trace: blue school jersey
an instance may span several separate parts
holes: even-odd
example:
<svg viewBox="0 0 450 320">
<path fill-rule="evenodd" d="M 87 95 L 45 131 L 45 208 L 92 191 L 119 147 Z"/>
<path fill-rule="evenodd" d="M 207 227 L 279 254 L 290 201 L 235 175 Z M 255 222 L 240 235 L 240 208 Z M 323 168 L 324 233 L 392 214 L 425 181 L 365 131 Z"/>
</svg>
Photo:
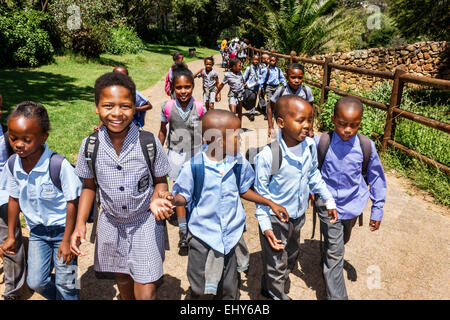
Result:
<svg viewBox="0 0 450 320">
<path fill-rule="evenodd" d="M 137 111 L 134 116 L 133 118 L 133 122 L 141 127 L 143 127 L 145 123 L 145 119 L 146 111 Z M 140 107 L 144 105 L 145 105 L 148 100 L 144 95 L 137 90 L 136 91 L 136 107 Z"/>
<path fill-rule="evenodd" d="M 254 182 L 254 172 L 249 162 L 239 154 L 235 157 L 228 156 L 223 164 L 216 163 L 208 159 L 205 153 L 203 153 L 205 172 L 203 190 L 197 206 L 193 208 L 188 223 L 189 230 L 192 235 L 201 240 L 213 249 L 223 254 L 227 254 L 235 247 L 242 235 L 244 230 L 246 215 L 240 199 L 240 194 L 246 192 Z M 187 203 L 192 201 L 194 189 L 194 180 L 192 174 L 190 162 L 186 162 L 182 167 L 178 177 L 173 187 L 173 195 L 180 194 L 186 199 Z M 238 160 L 242 165 L 239 191 L 233 168 Z"/>
<path fill-rule="evenodd" d="M 21 158 L 16 156 L 14 167 L 14 172 L 11 173 L 8 166 L 4 166 L 8 176 L 8 184 L 7 189 L 11 197 L 19 199 L 20 208 L 30 229 L 37 225 L 52 226 L 65 226 L 67 205 L 67 201 L 75 200 L 80 196 L 82 188 L 82 184 L 79 178 L 75 174 L 74 169 L 70 163 L 65 159 L 62 163 L 60 176 L 62 191 L 60 190 L 52 183 L 49 172 L 49 161 L 53 152 L 45 143 L 45 149 L 35 166 L 28 174 L 23 170 Z"/>
</svg>

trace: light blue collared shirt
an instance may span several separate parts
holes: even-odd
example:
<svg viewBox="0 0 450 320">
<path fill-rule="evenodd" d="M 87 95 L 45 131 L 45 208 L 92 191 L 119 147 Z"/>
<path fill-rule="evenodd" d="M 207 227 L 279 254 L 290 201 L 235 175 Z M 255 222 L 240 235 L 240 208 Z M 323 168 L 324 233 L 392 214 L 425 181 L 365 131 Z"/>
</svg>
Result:
<svg viewBox="0 0 450 320">
<path fill-rule="evenodd" d="M 301 158 L 293 154 L 286 145 L 279 130 L 277 138 L 281 148 L 283 157 L 281 166 L 269 182 L 272 163 L 272 153 L 269 146 L 264 147 L 262 151 L 255 157 L 255 191 L 265 197 L 286 208 L 290 218 L 296 219 L 302 216 L 308 207 L 309 190 L 320 195 L 325 201 L 333 198 L 322 178 L 318 169 L 317 150 L 313 139 L 307 137 L 300 143 L 301 147 Z M 267 206 L 256 204 L 257 209 L 255 215 L 259 223 L 262 232 L 268 229 L 272 229 L 270 215 L 275 215 L 271 209 Z M 310 151 L 312 148 L 312 155 Z"/>
<path fill-rule="evenodd" d="M 60 176 L 62 192 L 52 183 L 49 172 L 49 160 L 53 151 L 46 145 L 43 153 L 33 169 L 27 174 L 23 169 L 20 157 L 15 158 L 14 171 L 12 174 L 7 165 L 6 167 L 8 178 L 8 190 L 11 197 L 19 199 L 20 207 L 25 217 L 27 224 L 30 229 L 37 225 L 41 224 L 45 226 L 65 226 L 67 206 L 67 201 L 75 200 L 80 196 L 82 188 L 82 183 L 75 173 L 74 169 L 70 163 L 65 159 L 62 163 Z"/>
<path fill-rule="evenodd" d="M 259 65 L 254 65 L 252 64 L 246 68 L 243 78 L 247 86 L 246 87 L 251 90 L 258 89 L 258 84 L 259 76 L 260 72 Z"/>
<path fill-rule="evenodd" d="M 203 156 L 205 169 L 204 184 L 200 199 L 197 206 L 193 209 L 188 222 L 188 227 L 193 236 L 197 237 L 213 249 L 223 254 L 227 254 L 233 249 L 240 239 L 244 230 L 246 215 L 240 199 L 240 194 L 246 192 L 254 182 L 254 172 L 249 162 L 239 154 L 235 157 L 227 156 L 222 177 L 221 173 L 220 166 L 207 158 L 206 154 L 203 151 Z M 192 174 L 190 160 L 182 166 L 178 177 L 173 187 L 173 195 L 180 194 L 185 198 L 188 203 L 192 200 L 194 189 L 194 182 Z M 242 165 L 239 191 L 238 189 L 236 179 L 233 168 L 238 160 Z"/>
<path fill-rule="evenodd" d="M 6 165 L 8 157 L 5 142 L 5 137 L 2 130 L 0 130 L 0 206 L 8 202 L 9 198 L 9 194 L 7 190 L 7 176 L 4 167 Z"/>
<path fill-rule="evenodd" d="M 259 89 L 262 89 L 266 78 L 267 72 L 269 72 L 269 76 L 266 85 L 270 85 L 277 86 L 281 83 L 283 86 L 287 86 L 287 83 L 284 76 L 282 71 L 277 67 L 268 66 L 270 67 L 268 68 L 262 68 L 261 70 L 261 74 L 259 80 Z"/>
<path fill-rule="evenodd" d="M 143 127 L 145 123 L 145 119 L 146 111 L 136 111 L 136 112 L 133 118 L 133 122 L 141 127 Z M 136 107 L 140 107 L 144 105 L 145 105 L 148 100 L 142 93 L 137 90 L 136 91 Z"/>
<path fill-rule="evenodd" d="M 371 141 L 372 150 L 367 170 L 367 178 L 370 186 L 370 190 L 364 180 L 361 169 L 363 160 L 363 156 L 358 136 L 356 135 L 348 141 L 343 141 L 334 130 L 331 142 L 323 163 L 321 172 L 324 180 L 326 183 L 336 202 L 338 215 L 338 219 L 351 219 L 360 215 L 363 211 L 370 197 L 373 203 L 371 210 L 371 219 L 377 221 L 381 221 L 383 214 L 383 209 L 387 189 L 385 177 L 382 165 L 377 153 L 374 142 Z M 314 137 L 317 145 L 320 139 L 320 135 Z"/>
</svg>

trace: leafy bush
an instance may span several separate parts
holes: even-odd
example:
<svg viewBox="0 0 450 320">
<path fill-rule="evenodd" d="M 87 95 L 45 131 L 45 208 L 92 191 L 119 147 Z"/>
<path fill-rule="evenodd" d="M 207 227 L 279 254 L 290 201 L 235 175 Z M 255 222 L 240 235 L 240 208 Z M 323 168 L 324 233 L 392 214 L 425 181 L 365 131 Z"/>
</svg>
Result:
<svg viewBox="0 0 450 320">
<path fill-rule="evenodd" d="M 113 28 L 109 31 L 112 33 L 106 46 L 106 52 L 113 54 L 119 54 L 130 53 L 134 54 L 142 51 L 146 47 L 142 41 L 137 35 L 134 29 L 123 26 L 118 28 Z"/>
<path fill-rule="evenodd" d="M 48 31 L 51 19 L 48 15 L 42 12 L 34 10 L 18 10 L 10 11 L 0 8 L 0 58 L 1 64 L 14 66 L 33 67 L 53 61 L 54 50 Z"/>
</svg>

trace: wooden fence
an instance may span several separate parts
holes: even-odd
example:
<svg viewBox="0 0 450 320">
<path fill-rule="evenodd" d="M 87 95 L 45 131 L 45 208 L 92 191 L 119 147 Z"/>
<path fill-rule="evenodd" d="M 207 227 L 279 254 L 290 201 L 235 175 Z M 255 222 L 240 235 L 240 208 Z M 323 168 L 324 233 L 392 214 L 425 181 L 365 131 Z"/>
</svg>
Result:
<svg viewBox="0 0 450 320">
<path fill-rule="evenodd" d="M 381 152 L 385 152 L 388 145 L 398 149 L 428 164 L 436 167 L 447 174 L 450 174 L 450 167 L 394 141 L 393 139 L 397 117 L 402 117 L 450 134 L 450 124 L 416 114 L 412 112 L 401 109 L 400 107 L 404 83 L 411 83 L 443 89 L 450 90 L 450 81 L 428 77 L 412 75 L 401 69 L 397 68 L 394 72 L 373 70 L 350 66 L 336 64 L 328 57 L 323 60 L 319 60 L 302 57 L 297 56 L 294 50 L 288 55 L 265 50 L 262 48 L 256 48 L 250 45 L 248 48 L 248 56 L 250 57 L 255 53 L 261 54 L 266 53 L 281 58 L 289 60 L 291 63 L 300 61 L 306 63 L 318 65 L 323 68 L 322 83 L 305 79 L 304 81 L 308 84 L 321 89 L 320 108 L 328 98 L 328 92 L 332 91 L 341 96 L 349 96 L 357 98 L 365 104 L 378 109 L 386 111 L 386 119 L 383 136 L 373 133 L 373 137 L 382 139 L 382 143 Z M 377 77 L 384 79 L 393 80 L 392 92 L 389 105 L 346 92 L 335 87 L 330 86 L 331 70 L 336 69 L 349 72 Z"/>
</svg>

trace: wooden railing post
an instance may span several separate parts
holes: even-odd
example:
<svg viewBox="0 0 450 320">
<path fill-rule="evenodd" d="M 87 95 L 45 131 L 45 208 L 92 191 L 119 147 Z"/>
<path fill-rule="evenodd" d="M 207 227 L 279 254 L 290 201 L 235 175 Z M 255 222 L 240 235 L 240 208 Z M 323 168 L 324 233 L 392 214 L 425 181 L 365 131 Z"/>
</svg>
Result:
<svg viewBox="0 0 450 320">
<path fill-rule="evenodd" d="M 291 65 L 294 61 L 294 57 L 297 55 L 295 51 L 291 51 L 290 54 L 290 63 Z"/>
<path fill-rule="evenodd" d="M 330 57 L 325 57 L 325 62 L 323 66 L 323 75 L 321 91 L 320 108 L 324 104 L 328 97 L 328 90 L 325 89 L 326 86 L 329 86 L 330 82 L 331 71 L 331 67 L 329 65 L 332 61 Z"/>
<path fill-rule="evenodd" d="M 400 79 L 400 76 L 406 72 L 406 71 L 400 68 L 396 68 L 394 75 L 394 79 L 390 101 L 387 112 L 383 138 L 381 152 L 385 152 L 387 148 L 388 142 L 393 136 L 395 132 L 396 121 L 394 117 L 394 113 L 393 109 L 399 106 L 401 101 L 402 94 L 403 88 L 403 83 Z"/>
</svg>

